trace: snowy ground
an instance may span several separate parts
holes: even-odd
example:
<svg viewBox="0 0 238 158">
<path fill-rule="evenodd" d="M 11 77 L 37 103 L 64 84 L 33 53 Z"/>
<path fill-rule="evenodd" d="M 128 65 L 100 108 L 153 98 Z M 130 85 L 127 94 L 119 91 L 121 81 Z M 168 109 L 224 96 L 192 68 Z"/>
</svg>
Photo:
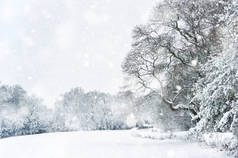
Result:
<svg viewBox="0 0 238 158">
<path fill-rule="evenodd" d="M 3 158 L 228 158 L 225 154 L 212 149 L 207 149 L 207 147 L 203 147 L 196 143 L 191 143 L 185 142 L 181 140 L 168 139 L 162 140 L 141 138 L 132 134 L 135 131 L 92 131 L 88 132 L 81 132 L 59 133 L 46 134 L 30 136 L 14 137 L 0 140 L 0 157 Z"/>
</svg>

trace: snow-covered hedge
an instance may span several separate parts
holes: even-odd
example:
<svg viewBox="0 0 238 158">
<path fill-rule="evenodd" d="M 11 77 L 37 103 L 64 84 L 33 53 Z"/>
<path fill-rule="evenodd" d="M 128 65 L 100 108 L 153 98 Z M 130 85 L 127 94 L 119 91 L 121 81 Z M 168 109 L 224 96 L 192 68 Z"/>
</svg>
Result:
<svg viewBox="0 0 238 158">
<path fill-rule="evenodd" d="M 219 132 L 209 133 L 202 134 L 202 135 L 198 137 L 194 137 L 193 133 L 190 131 L 167 132 L 164 132 L 159 129 L 153 128 L 149 129 L 146 129 L 142 130 L 134 129 L 131 131 L 133 136 L 150 139 L 156 139 L 160 140 L 171 139 L 176 140 L 195 141 L 199 141 L 203 142 L 207 145 L 218 149 L 221 150 L 227 151 L 229 155 L 233 155 L 234 157 L 238 157 L 238 139 L 234 134 L 230 132 L 224 133 Z"/>
<path fill-rule="evenodd" d="M 172 139 L 187 140 L 189 139 L 189 135 L 188 131 L 171 132 L 164 132 L 160 130 L 155 128 L 150 128 L 152 129 L 138 130 L 136 129 L 132 130 L 132 135 L 137 137 L 153 139 L 157 139 L 161 140 L 168 139 Z"/>
<path fill-rule="evenodd" d="M 207 145 L 218 148 L 224 150 L 228 151 L 228 152 L 237 156 L 238 156 L 238 140 L 236 136 L 232 133 L 231 132 L 227 133 L 221 133 L 218 132 L 214 133 L 207 133 L 202 135 L 202 141 L 204 141 Z"/>
</svg>

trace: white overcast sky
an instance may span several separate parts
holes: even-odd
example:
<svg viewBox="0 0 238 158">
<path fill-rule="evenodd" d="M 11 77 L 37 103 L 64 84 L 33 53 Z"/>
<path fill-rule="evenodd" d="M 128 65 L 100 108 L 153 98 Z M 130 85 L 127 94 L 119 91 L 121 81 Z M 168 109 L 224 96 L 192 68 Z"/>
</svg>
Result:
<svg viewBox="0 0 238 158">
<path fill-rule="evenodd" d="M 121 85 L 123 79 L 121 69 L 121 62 L 130 48 L 131 35 L 131 31 L 134 26 L 145 22 L 153 6 L 155 0 L 0 0 L 0 81 L 4 84 L 20 84 L 24 89 L 41 97 L 48 103 L 53 103 L 56 97 L 74 87 L 82 87 L 87 90 L 97 90 L 114 93 L 118 90 Z"/>
</svg>

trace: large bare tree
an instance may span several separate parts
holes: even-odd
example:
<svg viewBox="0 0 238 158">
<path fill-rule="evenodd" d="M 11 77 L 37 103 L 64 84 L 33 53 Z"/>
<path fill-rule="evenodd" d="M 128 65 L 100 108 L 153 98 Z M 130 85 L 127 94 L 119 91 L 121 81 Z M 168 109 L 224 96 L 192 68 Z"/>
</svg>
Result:
<svg viewBox="0 0 238 158">
<path fill-rule="evenodd" d="M 220 53 L 222 49 L 220 29 L 223 25 L 226 18 L 220 18 L 228 12 L 227 7 L 232 1 L 226 0 L 221 1 L 205 0 L 171 0 L 160 3 L 154 9 L 154 15 L 148 24 L 135 27 L 133 31 L 133 39 L 132 48 L 126 57 L 122 65 L 123 70 L 126 74 L 135 79 L 140 88 L 146 89 L 158 93 L 162 99 L 164 103 L 168 104 L 171 110 L 178 110 L 180 109 L 189 111 L 191 114 L 196 115 L 200 108 L 190 101 L 193 95 L 193 86 L 196 81 L 204 75 L 200 70 L 200 66 L 205 63 L 211 58 Z"/>
</svg>

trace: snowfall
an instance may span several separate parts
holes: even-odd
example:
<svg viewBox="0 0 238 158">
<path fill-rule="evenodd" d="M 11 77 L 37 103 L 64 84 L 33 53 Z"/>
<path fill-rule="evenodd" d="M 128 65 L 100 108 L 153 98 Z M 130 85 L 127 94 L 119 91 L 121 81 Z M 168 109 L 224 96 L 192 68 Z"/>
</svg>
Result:
<svg viewBox="0 0 238 158">
<path fill-rule="evenodd" d="M 180 139 L 170 139 L 162 137 L 166 139 L 155 139 L 143 137 L 141 133 L 130 130 L 125 130 L 123 131 L 87 131 L 75 132 L 55 133 L 26 136 L 13 137 L 0 140 L 0 157 L 3 158 L 70 158 L 228 158 L 225 153 L 201 144 L 194 142 L 190 142 Z"/>
</svg>

